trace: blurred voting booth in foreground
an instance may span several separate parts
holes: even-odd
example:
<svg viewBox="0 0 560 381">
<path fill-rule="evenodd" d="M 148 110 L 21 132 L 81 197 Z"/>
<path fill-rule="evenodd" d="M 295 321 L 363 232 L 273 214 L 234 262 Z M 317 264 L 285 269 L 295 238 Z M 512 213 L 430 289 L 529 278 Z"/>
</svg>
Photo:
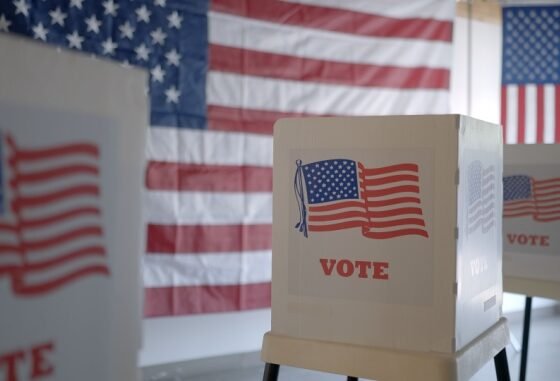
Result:
<svg viewBox="0 0 560 381">
<path fill-rule="evenodd" d="M 539 296 L 560 299 L 560 145 L 544 145 L 505 145 L 504 150 L 504 211 L 503 228 L 504 260 L 504 287 L 509 291 L 534 296 Z"/>
<path fill-rule="evenodd" d="M 399 116 L 283 119 L 276 123 L 274 133 L 274 176 L 272 329 L 264 336 L 262 358 L 268 364 L 283 364 L 381 380 L 411 379 L 422 373 L 428 379 L 465 379 L 504 348 L 508 340 L 507 326 L 501 318 L 502 290 L 502 139 L 500 126 L 459 115 Z"/>
<path fill-rule="evenodd" d="M 35 43 L 30 40 L 0 34 L 0 157 L 1 161 L 0 228 L 0 380 L 138 380 L 137 353 L 141 345 L 141 284 L 139 267 L 143 241 L 141 202 L 147 111 L 145 92 L 146 77 L 143 72 Z"/>
</svg>

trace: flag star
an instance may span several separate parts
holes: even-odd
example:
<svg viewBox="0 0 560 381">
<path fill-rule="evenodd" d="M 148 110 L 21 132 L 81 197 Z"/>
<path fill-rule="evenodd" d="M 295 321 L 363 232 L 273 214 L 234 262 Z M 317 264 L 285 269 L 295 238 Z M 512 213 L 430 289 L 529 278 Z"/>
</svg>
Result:
<svg viewBox="0 0 560 381">
<path fill-rule="evenodd" d="M 177 49 L 172 49 L 171 51 L 165 54 L 168 64 L 173 65 L 178 67 L 179 65 L 179 61 L 181 57 L 176 50 Z"/>
<path fill-rule="evenodd" d="M 92 33 L 98 34 L 100 30 L 101 22 L 101 21 L 96 18 L 95 15 L 92 15 L 91 17 L 85 20 L 85 21 L 87 25 L 87 31 L 90 32 L 94 32 Z"/>
<path fill-rule="evenodd" d="M 169 103 L 173 103 L 177 104 L 179 100 L 180 93 L 175 86 L 172 86 L 165 91 L 166 98 L 166 102 Z"/>
<path fill-rule="evenodd" d="M 117 47 L 117 45 L 110 37 L 108 38 L 103 43 L 102 41 L 103 54 L 110 55 L 114 54 Z"/>
<path fill-rule="evenodd" d="M 10 21 L 6 19 L 4 14 L 0 14 L 0 31 L 9 32 L 9 28 L 11 24 L 11 22 Z"/>
<path fill-rule="evenodd" d="M 61 26 L 64 26 L 64 20 L 66 19 L 67 15 L 61 11 L 60 7 L 57 7 L 54 11 L 50 11 L 49 14 L 51 17 L 51 25 L 58 24 Z"/>
<path fill-rule="evenodd" d="M 107 15 L 116 16 L 119 5 L 117 4 L 115 4 L 114 0 L 107 0 L 102 3 L 102 4 L 105 9 L 104 14 Z"/>
<path fill-rule="evenodd" d="M 167 17 L 167 18 L 169 22 L 169 26 L 170 28 L 174 27 L 178 29 L 182 26 L 181 25 L 183 18 L 179 15 L 177 11 L 173 11 L 172 14 Z"/>
<path fill-rule="evenodd" d="M 167 36 L 161 29 L 162 28 L 159 28 L 154 31 L 151 32 L 151 36 L 154 44 L 158 44 L 163 45 L 165 40 Z"/>
<path fill-rule="evenodd" d="M 166 0 L 155 0 L 154 2 L 157 6 L 164 7 L 166 6 Z"/>
<path fill-rule="evenodd" d="M 84 0 L 70 0 L 70 7 L 75 7 L 79 9 L 82 9 L 82 4 Z"/>
<path fill-rule="evenodd" d="M 152 80 L 158 82 L 162 83 L 165 75 L 165 71 L 163 70 L 162 69 L 160 65 L 158 63 L 158 65 L 154 67 L 151 71 Z"/>
<path fill-rule="evenodd" d="M 13 1 L 13 4 L 16 9 L 14 14 L 21 14 L 28 18 L 29 14 L 29 10 L 30 6 L 26 3 L 26 0 L 15 0 L 17 1 Z"/>
<path fill-rule="evenodd" d="M 69 43 L 69 47 L 72 48 L 73 47 L 77 49 L 81 49 L 81 45 L 84 40 L 84 38 L 80 36 L 77 32 L 78 31 L 74 31 L 73 33 L 66 36 L 66 39 L 67 37 Z"/>
<path fill-rule="evenodd" d="M 124 60 L 121 65 L 122 67 L 126 68 L 130 68 L 131 66 L 128 60 Z"/>
<path fill-rule="evenodd" d="M 137 59 L 141 60 L 148 61 L 148 58 L 150 51 L 145 45 L 146 44 L 140 44 L 135 50 L 137 57 Z"/>
<path fill-rule="evenodd" d="M 142 21 L 149 23 L 151 13 L 145 5 L 141 5 L 143 6 L 135 10 L 139 22 Z"/>
<path fill-rule="evenodd" d="M 38 23 L 37 25 L 32 28 L 32 29 L 34 36 L 35 39 L 39 39 L 41 40 L 46 41 L 47 39 L 48 30 L 44 28 L 43 24 L 42 23 Z"/>
<path fill-rule="evenodd" d="M 133 38 L 133 34 L 135 30 L 130 24 L 128 21 L 124 24 L 118 27 L 121 33 L 121 37 L 124 38 L 132 39 Z"/>
</svg>

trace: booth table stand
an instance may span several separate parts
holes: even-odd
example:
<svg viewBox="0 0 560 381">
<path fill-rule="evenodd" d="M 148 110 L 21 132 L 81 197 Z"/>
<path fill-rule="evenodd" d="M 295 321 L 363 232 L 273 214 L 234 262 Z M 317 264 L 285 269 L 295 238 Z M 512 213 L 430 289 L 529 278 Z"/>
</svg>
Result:
<svg viewBox="0 0 560 381">
<path fill-rule="evenodd" d="M 560 300 L 560 282 L 549 281 L 507 276 L 504 279 L 504 291 L 526 295 L 523 326 L 521 354 L 520 365 L 519 381 L 525 381 L 526 377 L 527 363 L 529 343 L 530 326 L 532 307 L 532 296 L 542 297 Z"/>
<path fill-rule="evenodd" d="M 266 363 L 263 381 L 278 381 L 280 365 L 310 369 L 343 375 L 347 375 L 347 381 L 356 380 L 360 377 L 380 381 L 417 380 L 444 381 L 465 381 L 469 379 L 489 361 L 494 358 L 497 381 L 510 381 L 506 351 L 506 347 L 509 341 L 509 330 L 503 317 L 493 326 L 461 350 L 453 354 L 394 350 L 295 338 L 267 333 L 263 339 L 262 358 Z"/>
</svg>

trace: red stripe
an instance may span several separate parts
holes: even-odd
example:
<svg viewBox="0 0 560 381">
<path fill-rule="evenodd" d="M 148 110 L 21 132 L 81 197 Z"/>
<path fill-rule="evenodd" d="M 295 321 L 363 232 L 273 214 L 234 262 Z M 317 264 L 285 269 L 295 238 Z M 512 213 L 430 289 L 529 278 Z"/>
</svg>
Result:
<svg viewBox="0 0 560 381">
<path fill-rule="evenodd" d="M 12 278 L 13 282 L 13 288 L 16 294 L 23 295 L 32 295 L 34 296 L 43 294 L 54 290 L 67 284 L 92 275 L 100 275 L 109 276 L 109 269 L 105 266 L 90 266 L 75 271 L 53 280 L 39 283 L 39 284 L 32 285 L 26 284 L 24 277 L 26 273 L 21 273 Z"/>
<path fill-rule="evenodd" d="M 31 183 L 52 180 L 61 177 L 83 174 L 92 175 L 98 175 L 99 171 L 96 166 L 88 165 L 70 165 L 49 170 L 39 171 L 31 173 L 19 173 L 11 180 L 10 184 L 14 187 L 22 183 Z"/>
<path fill-rule="evenodd" d="M 347 229 L 352 228 L 364 226 L 368 223 L 363 221 L 358 221 L 348 221 L 341 223 L 336 223 L 325 225 L 315 225 L 309 224 L 309 231 L 315 231 L 319 232 L 339 230 Z"/>
<path fill-rule="evenodd" d="M 70 144 L 41 149 L 18 149 L 14 140 L 9 136 L 5 137 L 13 152 L 10 158 L 10 164 L 15 164 L 21 161 L 31 161 L 42 160 L 51 158 L 77 154 L 95 157 L 95 158 L 99 157 L 99 151 L 97 146 L 89 143 L 84 143 Z"/>
<path fill-rule="evenodd" d="M 326 215 L 309 215 L 309 222 L 332 221 L 341 219 L 356 218 L 360 218 L 367 219 L 366 213 L 362 211 L 349 211 L 345 212 Z"/>
<path fill-rule="evenodd" d="M 502 135 L 504 145 L 506 143 L 507 131 L 507 87 L 506 85 L 502 85 L 501 90 L 501 121 L 503 133 L 503 137 Z"/>
<path fill-rule="evenodd" d="M 148 189 L 158 190 L 191 191 L 234 192 L 272 192 L 272 167 L 266 167 L 248 166 L 204 165 L 168 162 L 150 161 L 146 173 L 146 185 Z"/>
<path fill-rule="evenodd" d="M 0 222 L 0 231 L 2 231 L 2 230 L 10 232 L 10 233 L 15 232 L 17 231 L 17 227 L 15 225 L 7 223 L 4 223 Z"/>
<path fill-rule="evenodd" d="M 208 121 L 208 128 L 211 130 L 224 131 L 252 133 L 272 135 L 273 131 L 273 125 L 278 119 L 291 117 L 314 116 L 309 114 L 293 113 L 287 113 L 272 111 L 268 111 L 227 107 L 212 105 L 208 105 L 207 109 Z"/>
<path fill-rule="evenodd" d="M 242 252 L 271 249 L 272 225 L 180 225 L 182 226 L 148 224 L 147 237 L 147 252 L 161 254 L 192 253 L 211 253 Z"/>
<path fill-rule="evenodd" d="M 537 85 L 537 102 L 536 107 L 537 107 L 536 112 L 537 122 L 536 129 L 537 127 L 536 142 L 539 143 L 544 143 L 544 85 Z"/>
<path fill-rule="evenodd" d="M 72 240 L 88 236 L 102 236 L 102 231 L 100 227 L 96 226 L 91 226 L 74 229 L 51 237 L 51 238 L 39 240 L 31 241 L 27 240 L 21 245 L 23 246 L 22 250 L 26 251 L 37 250 L 42 250 L 52 246 L 58 245 Z"/>
<path fill-rule="evenodd" d="M 151 288 L 145 288 L 144 317 L 172 316 L 245 310 L 270 307 L 271 283 L 261 283 L 240 285 L 198 286 L 186 286 Z"/>
<path fill-rule="evenodd" d="M 560 143 L 560 85 L 555 85 L 555 104 L 554 102 L 555 108 L 554 106 L 555 112 L 555 141 L 556 143 Z"/>
<path fill-rule="evenodd" d="M 16 245 L 2 244 L 0 244 L 0 254 L 7 253 L 13 254 L 14 253 L 19 253 L 20 251 L 20 247 Z"/>
<path fill-rule="evenodd" d="M 543 184 L 558 182 L 560 183 L 560 178 L 550 178 L 552 179 L 540 180 L 534 181 L 534 186 L 537 187 L 541 186 Z"/>
<path fill-rule="evenodd" d="M 32 262 L 27 262 L 23 267 L 23 271 L 45 270 L 51 267 L 64 264 L 72 261 L 78 259 L 86 257 L 95 257 L 104 256 L 106 253 L 104 248 L 100 246 L 90 246 L 92 247 L 87 247 L 64 254 L 58 255 L 57 257 L 47 260 Z"/>
<path fill-rule="evenodd" d="M 407 163 L 399 164 L 378 168 L 365 168 L 362 163 L 359 163 L 359 168 L 363 172 L 365 176 L 371 176 L 387 174 L 391 172 L 400 171 L 407 171 L 418 172 L 418 165 L 411 163 Z"/>
<path fill-rule="evenodd" d="M 419 193 L 419 186 L 412 186 L 408 185 L 406 186 L 400 186 L 394 187 L 378 190 L 369 190 L 364 192 L 364 197 L 376 197 L 390 195 L 398 193 L 408 192 L 415 193 Z"/>
<path fill-rule="evenodd" d="M 419 39 L 441 41 L 452 41 L 452 22 L 431 19 L 419 18 L 398 19 L 379 15 L 363 13 L 347 10 L 300 4 L 292 4 L 276 0 L 246 0 L 242 1 L 236 0 L 213 0 L 210 8 L 214 11 L 278 23 L 320 29 L 366 36 Z"/>
<path fill-rule="evenodd" d="M 450 73 L 449 69 L 420 67 L 416 68 L 409 68 L 390 66 L 379 66 L 363 64 L 337 62 L 255 51 L 218 45 L 210 45 L 210 70 L 281 79 L 368 87 L 410 89 L 449 89 Z"/>
<path fill-rule="evenodd" d="M 100 210 L 96 207 L 85 207 L 81 208 L 77 208 L 48 216 L 47 217 L 30 219 L 24 219 L 20 221 L 20 225 L 22 229 L 30 228 L 34 228 L 59 222 L 70 219 L 75 217 L 87 215 L 100 215 Z"/>
<path fill-rule="evenodd" d="M 83 185 L 70 187 L 40 196 L 16 197 L 12 202 L 12 207 L 17 212 L 22 208 L 38 206 L 55 202 L 60 200 L 77 196 L 90 195 L 99 195 L 99 188 L 95 185 Z"/>
<path fill-rule="evenodd" d="M 402 236 L 411 235 L 417 235 L 422 236 L 428 238 L 428 232 L 422 229 L 402 229 L 396 231 L 386 232 L 364 231 L 361 233 L 366 237 L 376 239 L 388 239 Z"/>
<path fill-rule="evenodd" d="M 363 201 L 343 201 L 345 202 L 340 202 L 328 205 L 309 205 L 309 212 L 320 212 L 331 211 L 340 209 L 345 208 L 351 208 L 353 207 L 362 208 L 366 207 Z"/>
<path fill-rule="evenodd" d="M 518 134 L 517 143 L 521 144 L 525 143 L 525 109 L 526 95 L 525 97 L 526 90 L 524 85 L 519 85 L 518 88 Z"/>
<path fill-rule="evenodd" d="M 365 186 L 383 185 L 394 182 L 408 181 L 417 182 L 419 181 L 419 177 L 414 175 L 397 175 L 393 176 L 389 176 L 380 178 L 370 179 L 366 179 L 364 182 Z"/>
</svg>

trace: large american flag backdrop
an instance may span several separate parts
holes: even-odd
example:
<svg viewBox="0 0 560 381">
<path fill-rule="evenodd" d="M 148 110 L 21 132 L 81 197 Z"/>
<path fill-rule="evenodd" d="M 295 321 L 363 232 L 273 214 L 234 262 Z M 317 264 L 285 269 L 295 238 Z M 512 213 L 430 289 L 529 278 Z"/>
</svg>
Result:
<svg viewBox="0 0 560 381">
<path fill-rule="evenodd" d="M 501 119 L 504 130 L 505 143 L 560 143 L 560 5 L 553 6 L 503 7 L 503 41 Z"/>
<path fill-rule="evenodd" d="M 454 2 L 433 0 L 408 1 L 314 0 L 287 1 L 267 0 L 172 0 L 134 1 L 98 0 L 43 1 L 16 0 L 0 2 L 0 30 L 28 35 L 37 39 L 148 69 L 150 73 L 151 125 L 147 150 L 148 163 L 146 177 L 147 251 L 144 257 L 145 316 L 158 316 L 227 311 L 267 307 L 270 303 L 272 187 L 272 124 L 278 117 L 298 115 L 338 115 L 446 113 L 448 109 Z"/>
</svg>

